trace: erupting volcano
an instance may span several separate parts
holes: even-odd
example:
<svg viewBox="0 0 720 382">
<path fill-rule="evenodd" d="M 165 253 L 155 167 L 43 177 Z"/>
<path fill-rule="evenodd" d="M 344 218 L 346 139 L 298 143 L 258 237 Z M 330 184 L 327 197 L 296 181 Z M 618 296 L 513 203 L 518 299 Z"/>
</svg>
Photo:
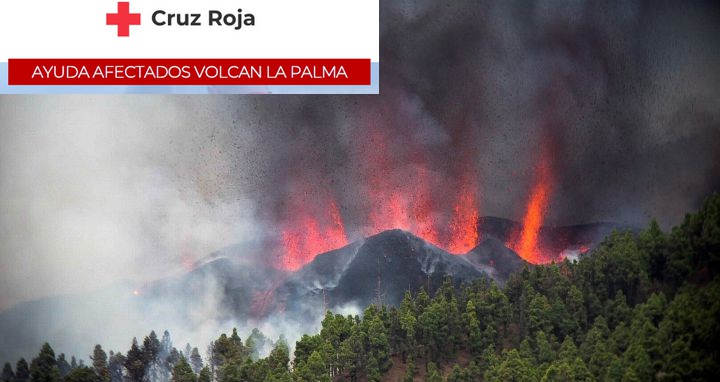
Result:
<svg viewBox="0 0 720 382">
<path fill-rule="evenodd" d="M 430 201 L 424 197 L 421 192 L 406 194 L 396 190 L 378 193 L 377 198 L 371 201 L 374 206 L 368 214 L 368 223 L 359 234 L 370 236 L 390 229 L 400 229 L 410 232 L 428 242 L 457 255 L 466 253 L 478 244 L 478 214 L 476 192 L 468 187 L 459 191 L 450 216 L 435 216 L 429 206 Z M 288 203 L 288 212 L 291 217 L 281 235 L 283 251 L 277 264 L 279 268 L 294 271 L 313 260 L 316 255 L 345 246 L 348 242 L 344 222 L 337 204 L 333 199 L 326 200 L 328 206 L 324 209 L 311 208 L 311 204 L 301 202 L 304 199 L 291 197 Z M 440 220 L 450 222 L 445 228 L 438 224 Z"/>
<path fill-rule="evenodd" d="M 436 199 L 440 187 L 434 181 L 429 170 L 422 166 L 416 166 L 402 176 L 406 183 L 394 182 L 398 177 L 387 174 L 394 168 L 391 156 L 386 153 L 385 137 L 377 133 L 372 141 L 376 149 L 373 154 L 364 164 L 360 176 L 365 186 L 361 195 L 365 197 L 361 204 L 363 220 L 346 232 L 346 224 L 336 199 L 328 189 L 313 187 L 306 181 L 301 182 L 302 186 L 292 188 L 297 192 L 286 199 L 285 229 L 281 232 L 282 249 L 276 267 L 287 270 L 295 271 L 313 260 L 318 255 L 348 245 L 348 238 L 367 237 L 392 229 L 404 230 L 454 255 L 465 255 L 480 243 L 482 234 L 479 228 L 478 188 L 470 176 L 463 177 L 450 199 L 444 190 L 441 198 Z M 543 147 L 536 166 L 523 220 L 505 238 L 505 245 L 530 264 L 540 264 L 560 260 L 560 254 L 570 243 L 551 242 L 545 249 L 540 235 L 552 188 L 551 165 L 547 147 Z"/>
<path fill-rule="evenodd" d="M 403 111 L 386 110 L 382 113 L 359 117 L 360 125 L 350 130 L 345 139 L 347 145 L 343 151 L 327 153 L 311 148 L 303 153 L 309 160 L 309 166 L 295 166 L 285 190 L 279 222 L 281 246 L 275 264 L 277 268 L 294 271 L 307 264 L 320 254 L 345 246 L 350 242 L 395 229 L 406 231 L 451 254 L 464 256 L 488 238 L 480 223 L 481 188 L 483 184 L 481 166 L 477 154 L 483 148 L 471 142 L 477 142 L 478 127 L 468 127 L 465 119 L 457 118 L 457 128 L 448 129 L 443 145 L 438 147 L 428 143 L 414 131 L 416 127 L 402 122 L 412 118 L 402 115 Z M 546 126 L 539 140 L 539 150 L 531 167 L 531 185 L 528 191 L 522 222 L 497 239 L 527 262 L 537 264 L 561 260 L 561 252 L 573 245 L 583 245 L 588 243 L 558 240 L 556 236 L 543 234 L 543 222 L 551 196 L 554 174 L 552 157 L 556 143 L 554 128 Z M 330 155 L 339 163 L 330 168 L 314 168 L 315 163 L 329 161 L 323 156 Z"/>
<path fill-rule="evenodd" d="M 463 176 L 457 187 L 445 185 L 421 155 L 415 153 L 416 163 L 399 171 L 398 160 L 389 147 L 389 140 L 384 131 L 373 129 L 366 147 L 362 148 L 357 172 L 353 176 L 357 177 L 356 192 L 349 201 L 345 200 L 349 205 L 339 204 L 329 191 L 311 186 L 311 182 L 305 179 L 292 187 L 285 203 L 281 235 L 282 251 L 276 264 L 279 269 L 296 270 L 309 262 L 317 255 L 342 246 L 348 243 L 348 238 L 368 237 L 387 230 L 400 229 L 411 233 L 436 246 L 456 255 L 465 254 L 479 243 L 478 224 L 479 212 L 477 183 L 471 175 Z M 341 212 L 349 214 L 350 219 L 344 219 Z"/>
</svg>

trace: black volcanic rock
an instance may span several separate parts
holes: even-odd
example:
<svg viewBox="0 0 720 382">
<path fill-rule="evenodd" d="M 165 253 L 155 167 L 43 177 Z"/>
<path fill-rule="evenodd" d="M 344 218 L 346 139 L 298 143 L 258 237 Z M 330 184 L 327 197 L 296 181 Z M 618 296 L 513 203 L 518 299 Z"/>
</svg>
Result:
<svg viewBox="0 0 720 382">
<path fill-rule="evenodd" d="M 279 294 L 288 293 L 286 309 L 291 310 L 307 304 L 307 300 L 315 301 L 309 305 L 325 304 L 329 307 L 353 304 L 363 307 L 380 299 L 384 304 L 399 304 L 406 290 L 417 290 L 422 286 L 429 290 L 438 287 L 446 276 L 451 276 L 457 282 L 466 281 L 488 276 L 460 256 L 454 256 L 439 248 L 434 246 L 407 232 L 399 230 L 386 231 L 340 249 L 319 256 L 305 267 L 290 278 Z"/>
<path fill-rule="evenodd" d="M 463 256 L 473 265 L 489 274 L 492 278 L 502 283 L 506 281 L 510 274 L 521 269 L 526 265 L 530 266 L 532 265 L 524 260 L 512 250 L 506 247 L 504 243 L 494 237 L 489 237 L 481 242 L 480 244 Z"/>
<path fill-rule="evenodd" d="M 318 255 L 309 263 L 292 275 L 290 279 L 291 282 L 299 282 L 309 288 L 316 289 L 330 289 L 336 286 L 340 278 L 350 263 L 355 257 L 360 249 L 364 244 L 364 240 L 359 240 L 351 243 L 341 248 L 337 249 Z"/>
<path fill-rule="evenodd" d="M 143 287 L 141 293 L 144 297 L 153 298 L 165 298 L 170 297 L 179 302 L 187 302 L 187 304 L 177 304 L 183 309 L 190 309 L 199 300 L 213 299 L 218 309 L 215 312 L 217 318 L 246 318 L 252 316 L 258 297 L 286 278 L 287 273 L 268 265 L 264 262 L 246 263 L 233 258 L 217 257 L 203 264 L 199 264 L 189 272 L 178 276 L 159 280 Z"/>
<path fill-rule="evenodd" d="M 479 234 L 484 241 L 465 255 L 455 256 L 407 232 L 400 230 L 389 230 L 315 257 L 312 261 L 296 272 L 286 272 L 275 269 L 263 250 L 263 243 L 229 247 L 212 255 L 203 263 L 197 264 L 193 270 L 177 277 L 160 280 L 147 286 L 142 294 L 149 296 L 183 296 L 179 300 L 193 301 L 192 296 L 213 296 L 223 308 L 217 315 L 242 319 L 249 317 L 256 318 L 280 311 L 311 314 L 329 308 L 352 304 L 362 307 L 379 299 L 388 304 L 397 304 L 407 289 L 415 291 L 423 286 L 430 291 L 440 285 L 446 276 L 450 276 L 458 282 L 472 280 L 481 277 L 490 277 L 503 284 L 510 274 L 528 264 L 505 244 L 522 228 L 519 223 L 502 218 L 484 217 L 479 220 Z M 613 229 L 623 228 L 613 224 L 597 223 L 565 227 L 542 227 L 540 233 L 540 245 L 559 254 L 564 249 L 585 246 L 592 248 Z"/>
<path fill-rule="evenodd" d="M 407 232 L 392 229 L 369 238 L 362 245 L 331 293 L 333 302 L 356 302 L 363 305 L 379 298 L 384 302 L 390 304 L 399 304 L 406 290 L 416 290 L 423 286 L 430 289 L 441 284 L 445 276 L 451 276 L 455 281 L 472 280 L 485 275 L 464 259 L 450 254 Z"/>
</svg>

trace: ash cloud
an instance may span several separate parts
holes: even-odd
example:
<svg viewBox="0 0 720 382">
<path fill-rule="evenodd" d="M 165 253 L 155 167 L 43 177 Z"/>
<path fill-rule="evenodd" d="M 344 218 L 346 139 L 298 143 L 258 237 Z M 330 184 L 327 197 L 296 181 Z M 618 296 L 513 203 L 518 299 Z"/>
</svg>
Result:
<svg viewBox="0 0 720 382">
<path fill-rule="evenodd" d="M 720 14 L 715 4 L 699 2 L 679 6 L 666 2 L 596 1 L 480 2 L 428 2 L 421 10 L 402 3 L 384 8 L 385 18 L 393 21 L 384 32 L 382 58 L 383 90 L 399 88 L 422 100 L 425 110 L 446 130 L 476 129 L 477 137 L 475 162 L 479 169 L 482 214 L 520 218 L 533 172 L 545 135 L 552 141 L 551 159 L 554 176 L 554 190 L 548 212 L 549 223 L 566 224 L 603 220 L 643 226 L 650 217 L 657 217 L 665 227 L 677 223 L 685 212 L 696 208 L 700 200 L 718 187 L 720 176 L 718 161 L 720 150 L 720 74 L 714 69 L 720 61 L 720 45 L 713 36 L 720 32 Z M 454 151 L 452 143 L 445 150 Z"/>
<path fill-rule="evenodd" d="M 375 168 L 399 187 L 411 177 L 409 170 L 419 165 L 428 167 L 440 184 L 433 192 L 438 195 L 459 187 L 459 180 L 468 173 L 477 179 L 481 214 L 520 219 L 543 146 L 548 146 L 553 183 L 547 223 L 570 224 L 607 220 L 640 227 L 655 216 L 665 228 L 677 223 L 720 185 L 720 71 L 720 45 L 715 37 L 720 31 L 720 12 L 716 4 L 702 1 L 679 5 L 668 2 L 619 1 L 544 1 L 528 2 L 466 1 L 384 2 L 381 11 L 381 96 L 290 97 L 237 100 L 249 122 L 278 155 L 271 158 L 268 182 L 277 193 L 266 196 L 276 206 L 288 178 L 299 173 L 318 183 L 328 180 L 343 202 L 345 217 L 351 221 L 362 213 L 356 202 L 364 199 L 362 169 L 381 150 L 370 133 L 375 129 L 384 133 L 389 166 Z M 448 202 L 437 197 L 436 210 L 448 209 Z"/>
</svg>

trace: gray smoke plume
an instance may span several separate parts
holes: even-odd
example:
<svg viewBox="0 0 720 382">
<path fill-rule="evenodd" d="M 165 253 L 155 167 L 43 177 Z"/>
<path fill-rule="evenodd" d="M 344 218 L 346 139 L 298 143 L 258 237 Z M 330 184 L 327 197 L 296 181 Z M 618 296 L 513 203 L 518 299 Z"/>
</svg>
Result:
<svg viewBox="0 0 720 382">
<path fill-rule="evenodd" d="M 545 1 L 529 2 L 468 1 L 412 2 L 384 2 L 381 11 L 381 96 L 332 96 L 238 99 L 239 115 L 264 143 L 264 183 L 260 185 L 262 205 L 277 207 L 295 176 L 329 185 L 342 201 L 344 217 L 353 225 L 363 225 L 361 202 L 369 197 L 362 191 L 368 180 L 360 175 L 368 164 L 397 188 L 413 182 L 411 169 L 425 165 L 439 185 L 433 192 L 437 210 L 447 210 L 449 201 L 443 200 L 466 173 L 476 179 L 482 214 L 521 219 L 541 151 L 546 146 L 552 171 L 552 194 L 548 211 L 548 224 L 570 224 L 602 220 L 641 226 L 654 216 L 666 228 L 678 222 L 684 213 L 697 207 L 701 200 L 720 185 L 720 47 L 715 36 L 720 32 L 720 13 L 716 4 L 700 2 L 680 5 L 668 2 L 613 1 Z M 387 166 L 371 165 L 379 150 L 385 152 Z M 384 142 L 377 144 L 379 130 Z"/>
</svg>

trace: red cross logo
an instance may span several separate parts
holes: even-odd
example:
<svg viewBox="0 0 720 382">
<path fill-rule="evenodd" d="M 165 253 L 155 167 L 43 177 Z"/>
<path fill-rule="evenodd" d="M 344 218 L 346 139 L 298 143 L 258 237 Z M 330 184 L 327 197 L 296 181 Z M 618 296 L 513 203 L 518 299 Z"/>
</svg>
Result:
<svg viewBox="0 0 720 382">
<path fill-rule="evenodd" d="M 118 9 L 117 13 L 113 14 L 110 13 L 106 14 L 106 25 L 117 25 L 117 37 L 129 37 L 130 25 L 141 25 L 141 14 L 137 13 L 130 13 L 129 8 L 129 2 L 118 2 Z"/>
</svg>

